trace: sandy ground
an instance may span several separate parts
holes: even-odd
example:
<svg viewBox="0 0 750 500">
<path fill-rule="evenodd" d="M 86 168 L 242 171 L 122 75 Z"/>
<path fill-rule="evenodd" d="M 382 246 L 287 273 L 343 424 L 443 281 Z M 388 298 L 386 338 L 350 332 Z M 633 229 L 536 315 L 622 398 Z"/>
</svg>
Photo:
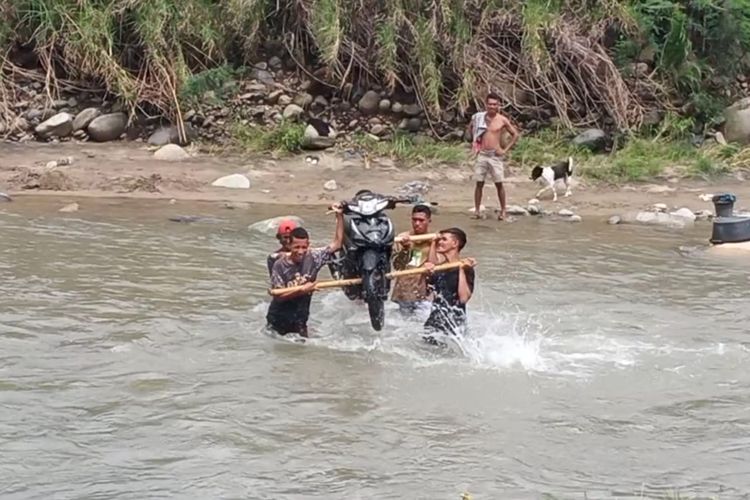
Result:
<svg viewBox="0 0 750 500">
<path fill-rule="evenodd" d="M 192 151 L 190 160 L 174 163 L 155 160 L 152 151 L 141 143 L 120 142 L 103 144 L 86 143 L 44 144 L 0 144 L 0 190 L 14 196 L 63 196 L 67 199 L 94 197 L 168 199 L 197 201 L 297 205 L 320 205 L 351 197 L 359 189 L 366 188 L 389 194 L 397 194 L 400 187 L 411 181 L 425 181 L 432 187 L 425 197 L 445 209 L 467 211 L 473 206 L 473 185 L 470 165 L 424 164 L 406 167 L 384 158 L 366 161 L 362 156 L 328 152 L 313 153 L 321 159 L 316 166 L 304 161 L 306 155 L 278 158 L 267 156 L 218 156 Z M 610 215 L 648 208 L 655 203 L 664 203 L 672 207 L 687 207 L 693 210 L 713 209 L 713 205 L 698 198 L 703 193 L 731 192 L 738 196 L 737 210 L 750 205 L 750 184 L 734 177 L 728 177 L 713 183 L 666 179 L 647 184 L 617 186 L 592 183 L 574 178 L 573 197 L 562 198 L 564 189 L 559 189 L 560 199 L 553 204 L 550 192 L 540 201 L 547 210 L 570 209 L 582 215 Z M 506 184 L 508 203 L 525 206 L 539 188 L 512 164 Z M 216 188 L 210 185 L 217 177 L 234 173 L 245 173 L 251 181 L 251 189 Z M 494 186 L 485 187 L 484 204 L 490 209 L 498 206 Z M 72 165 L 46 170 L 46 162 L 72 156 Z M 328 192 L 323 186 L 328 180 L 335 180 L 338 188 Z"/>
</svg>

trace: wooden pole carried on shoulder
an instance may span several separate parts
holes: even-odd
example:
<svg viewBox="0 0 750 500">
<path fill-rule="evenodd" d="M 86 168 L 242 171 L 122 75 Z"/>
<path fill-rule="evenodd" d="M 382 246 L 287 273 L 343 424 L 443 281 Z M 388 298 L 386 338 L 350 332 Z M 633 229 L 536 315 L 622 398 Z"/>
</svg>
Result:
<svg viewBox="0 0 750 500">
<path fill-rule="evenodd" d="M 316 282 L 314 290 L 318 290 L 332 288 L 356 285 L 363 283 L 361 278 L 350 278 L 352 279 L 332 280 L 328 280 Z M 395 271 L 387 274 L 388 278 L 394 278 L 411 275 L 424 274 L 431 271 L 426 268 L 420 267 L 405 270 Z M 431 272 L 439 272 L 458 268 L 462 266 L 470 266 L 469 261 L 465 259 L 459 261 L 444 263 L 433 267 Z M 269 295 L 276 296 L 285 293 L 298 291 L 302 289 L 304 285 L 282 288 L 269 289 Z"/>
<path fill-rule="evenodd" d="M 409 240 L 413 243 L 418 243 L 433 240 L 437 235 L 437 233 L 427 233 L 419 235 L 409 235 Z M 277 252 L 271 255 L 275 258 L 284 256 L 288 256 L 291 252 Z M 402 243 L 405 239 L 402 237 L 397 237 L 394 239 L 394 243 Z"/>
</svg>

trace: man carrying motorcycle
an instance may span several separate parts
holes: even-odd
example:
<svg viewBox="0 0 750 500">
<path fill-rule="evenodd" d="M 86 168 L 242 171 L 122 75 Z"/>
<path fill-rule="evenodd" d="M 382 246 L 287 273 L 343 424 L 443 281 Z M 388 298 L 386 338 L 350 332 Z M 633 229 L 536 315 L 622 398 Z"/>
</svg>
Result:
<svg viewBox="0 0 750 500">
<path fill-rule="evenodd" d="M 412 209 L 411 218 L 412 230 L 399 234 L 394 245 L 393 268 L 399 270 L 421 267 L 427 260 L 431 244 L 431 241 L 419 242 L 412 242 L 408 237 L 429 233 L 429 225 L 431 221 L 431 209 L 426 205 L 419 204 Z M 425 275 L 417 275 L 394 278 L 391 300 L 397 303 L 403 315 L 409 316 L 417 312 L 423 320 L 429 313 L 431 303 L 428 299 Z"/>
<path fill-rule="evenodd" d="M 271 288 L 281 288 L 304 285 L 303 289 L 286 292 L 273 297 L 266 316 L 269 328 L 281 335 L 296 333 L 303 337 L 308 337 L 307 323 L 309 318 L 309 309 L 317 275 L 321 268 L 331 262 L 334 253 L 342 247 L 344 226 L 342 207 L 337 204 L 332 207 L 336 214 L 336 229 L 333 241 L 326 247 L 310 249 L 309 235 L 304 228 L 298 227 L 290 232 L 290 252 L 281 256 L 273 265 L 271 276 Z"/>
<path fill-rule="evenodd" d="M 428 279 L 428 289 L 432 292 L 433 298 L 430 315 L 425 324 L 425 331 L 424 340 L 429 343 L 437 345 L 444 344 L 435 337 L 450 335 L 463 335 L 467 322 L 466 305 L 472 296 L 475 283 L 475 271 L 476 261 L 470 258 L 466 259 L 467 264 L 456 269 L 432 273 L 432 269 L 438 264 L 461 261 L 460 253 L 466 244 L 467 240 L 465 232 L 458 228 L 449 228 L 439 232 L 436 238 L 431 245 L 428 260 L 424 265 L 431 273 Z"/>
</svg>

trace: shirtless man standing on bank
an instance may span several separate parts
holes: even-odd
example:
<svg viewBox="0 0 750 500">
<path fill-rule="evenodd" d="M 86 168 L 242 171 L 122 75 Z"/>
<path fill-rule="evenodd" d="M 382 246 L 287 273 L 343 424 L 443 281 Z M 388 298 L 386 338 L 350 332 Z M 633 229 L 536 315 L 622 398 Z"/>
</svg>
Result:
<svg viewBox="0 0 750 500">
<path fill-rule="evenodd" d="M 487 177 L 491 177 L 496 187 L 500 206 L 499 220 L 504 220 L 506 216 L 506 197 L 503 184 L 504 178 L 504 165 L 506 158 L 506 154 L 515 144 L 519 136 L 518 130 L 512 124 L 509 119 L 498 112 L 500 100 L 496 94 L 490 93 L 486 99 L 486 111 L 475 113 L 469 125 L 469 131 L 472 137 L 472 150 L 475 154 L 474 177 L 476 182 L 474 195 L 475 209 L 474 218 L 480 218 L 480 209 L 483 193 L 484 184 Z M 510 136 L 510 141 L 504 148 L 501 143 L 503 134 L 506 129 Z"/>
</svg>

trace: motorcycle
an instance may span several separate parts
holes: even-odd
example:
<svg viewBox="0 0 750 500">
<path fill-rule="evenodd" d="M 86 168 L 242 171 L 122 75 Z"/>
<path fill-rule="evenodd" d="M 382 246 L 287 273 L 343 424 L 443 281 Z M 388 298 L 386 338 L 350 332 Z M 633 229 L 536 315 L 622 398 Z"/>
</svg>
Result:
<svg viewBox="0 0 750 500">
<path fill-rule="evenodd" d="M 394 225 L 384 210 L 393 209 L 400 203 L 415 203 L 414 197 L 398 198 L 379 195 L 365 189 L 357 193 L 352 201 L 342 203 L 345 226 L 343 247 L 334 255 L 334 259 L 329 268 L 334 279 L 346 279 L 362 277 L 362 284 L 343 287 L 345 295 L 351 300 L 361 299 L 366 302 L 372 327 L 377 331 L 381 331 L 384 321 L 384 308 L 390 289 L 391 281 L 387 276 L 391 269 L 392 246 L 395 238 Z"/>
</svg>

